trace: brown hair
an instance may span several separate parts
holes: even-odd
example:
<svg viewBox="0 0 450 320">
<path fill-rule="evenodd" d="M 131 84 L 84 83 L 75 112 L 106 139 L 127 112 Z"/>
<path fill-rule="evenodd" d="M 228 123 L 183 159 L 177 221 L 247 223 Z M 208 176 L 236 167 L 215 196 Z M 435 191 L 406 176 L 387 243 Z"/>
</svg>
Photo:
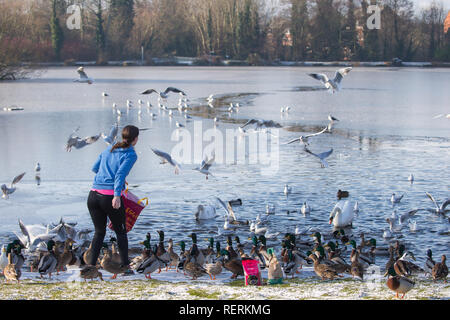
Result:
<svg viewBox="0 0 450 320">
<path fill-rule="evenodd" d="M 122 141 L 117 143 L 111 148 L 111 152 L 118 148 L 128 148 L 132 145 L 131 144 L 135 139 L 135 138 L 139 136 L 139 128 L 136 127 L 132 125 L 128 125 L 123 128 L 122 133 Z"/>
</svg>

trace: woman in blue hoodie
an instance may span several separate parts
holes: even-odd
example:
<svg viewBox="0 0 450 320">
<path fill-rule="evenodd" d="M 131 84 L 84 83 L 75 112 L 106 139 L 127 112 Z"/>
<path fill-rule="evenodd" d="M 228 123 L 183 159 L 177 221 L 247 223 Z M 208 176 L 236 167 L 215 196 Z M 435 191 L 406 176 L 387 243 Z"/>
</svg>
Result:
<svg viewBox="0 0 450 320">
<path fill-rule="evenodd" d="M 106 232 L 107 218 L 111 221 L 112 225 L 117 237 L 118 246 L 122 264 L 124 268 L 129 265 L 128 252 L 128 242 L 125 221 L 125 210 L 120 196 L 125 188 L 125 180 L 137 159 L 137 157 L 134 147 L 138 141 L 139 129 L 131 125 L 123 127 L 122 134 L 122 141 L 108 148 L 100 154 L 92 169 L 96 174 L 92 188 L 89 194 L 87 204 L 95 229 L 95 233 L 92 242 L 91 261 L 86 261 L 87 264 L 96 265 L 97 260 L 101 250 Z"/>
</svg>

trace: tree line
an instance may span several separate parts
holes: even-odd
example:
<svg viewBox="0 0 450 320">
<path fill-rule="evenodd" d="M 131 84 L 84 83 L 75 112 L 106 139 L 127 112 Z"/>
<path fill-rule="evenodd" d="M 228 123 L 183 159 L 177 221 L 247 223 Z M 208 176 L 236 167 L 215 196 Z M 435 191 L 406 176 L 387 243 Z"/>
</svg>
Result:
<svg viewBox="0 0 450 320">
<path fill-rule="evenodd" d="M 0 5 L 0 65 L 11 65 L 22 61 L 37 62 L 68 61 L 96 61 L 101 64 L 111 60 L 140 59 L 143 48 L 144 58 L 149 63 L 153 57 L 187 56 L 192 57 L 209 57 L 213 55 L 229 59 L 245 60 L 255 64 L 279 60 L 296 61 L 387 61 L 397 58 L 407 61 L 450 61 L 450 32 L 444 33 L 444 22 L 448 11 L 439 0 L 434 0 L 424 9 L 416 12 L 411 0 L 194 0 L 1 0 Z M 373 4 L 379 5 L 381 21 L 380 29 L 369 29 L 366 24 L 371 15 L 368 9 Z M 79 18 L 79 28 L 68 28 L 67 20 Z M 76 5 L 79 10 L 68 14 L 68 6 Z"/>
</svg>

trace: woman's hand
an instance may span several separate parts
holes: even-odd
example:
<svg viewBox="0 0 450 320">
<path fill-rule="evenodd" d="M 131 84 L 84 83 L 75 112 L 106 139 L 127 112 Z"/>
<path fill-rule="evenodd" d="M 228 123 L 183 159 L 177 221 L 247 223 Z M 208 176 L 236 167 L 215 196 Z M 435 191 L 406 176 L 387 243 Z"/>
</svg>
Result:
<svg viewBox="0 0 450 320">
<path fill-rule="evenodd" d="M 120 196 L 114 196 L 112 200 L 112 207 L 115 209 L 119 209 L 121 205 L 121 200 Z"/>
</svg>

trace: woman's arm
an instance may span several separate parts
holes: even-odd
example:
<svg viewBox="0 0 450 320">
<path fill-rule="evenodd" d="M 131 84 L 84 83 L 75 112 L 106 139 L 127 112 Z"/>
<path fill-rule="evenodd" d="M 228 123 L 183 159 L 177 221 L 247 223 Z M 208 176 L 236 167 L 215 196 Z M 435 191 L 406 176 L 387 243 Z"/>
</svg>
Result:
<svg viewBox="0 0 450 320">
<path fill-rule="evenodd" d="M 116 172 L 114 184 L 114 196 L 120 196 L 121 194 L 122 189 L 125 183 L 125 180 L 130 171 L 137 160 L 137 155 L 134 153 L 130 153 L 130 154 L 126 156 L 126 158 L 122 164 L 120 166 L 117 172 Z"/>
<path fill-rule="evenodd" d="M 100 166 L 102 155 L 101 153 L 97 159 L 97 160 L 94 164 L 92 168 L 92 170 L 94 173 L 98 173 L 99 168 Z"/>
</svg>

